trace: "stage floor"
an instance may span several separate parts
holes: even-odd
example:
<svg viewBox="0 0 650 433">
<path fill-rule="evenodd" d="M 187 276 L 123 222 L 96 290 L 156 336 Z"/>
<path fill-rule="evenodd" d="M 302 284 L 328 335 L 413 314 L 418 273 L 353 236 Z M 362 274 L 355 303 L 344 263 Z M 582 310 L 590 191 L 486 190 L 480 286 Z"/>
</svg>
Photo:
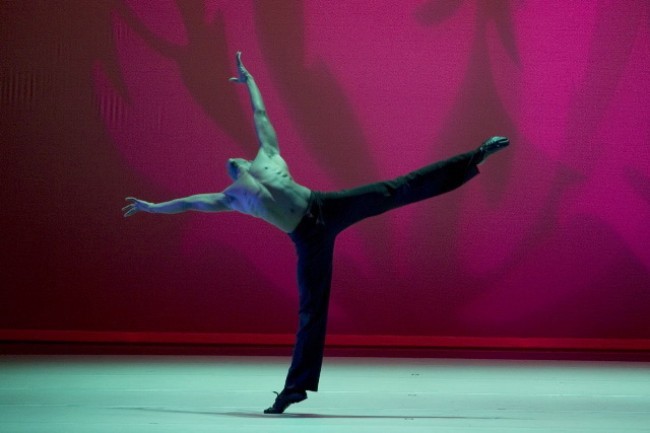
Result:
<svg viewBox="0 0 650 433">
<path fill-rule="evenodd" d="M 0 432 L 25 432 L 69 433 L 118 432 L 249 432 L 253 433 L 280 432 L 492 432 L 650 432 L 650 364 L 626 362 L 468 360 L 433 359 L 327 358 L 321 379 L 321 391 L 309 394 L 308 400 L 290 407 L 284 415 L 263 415 L 262 411 L 274 400 L 273 390 L 280 390 L 289 359 L 279 357 L 74 356 L 1 356 L 0 361 Z"/>
</svg>

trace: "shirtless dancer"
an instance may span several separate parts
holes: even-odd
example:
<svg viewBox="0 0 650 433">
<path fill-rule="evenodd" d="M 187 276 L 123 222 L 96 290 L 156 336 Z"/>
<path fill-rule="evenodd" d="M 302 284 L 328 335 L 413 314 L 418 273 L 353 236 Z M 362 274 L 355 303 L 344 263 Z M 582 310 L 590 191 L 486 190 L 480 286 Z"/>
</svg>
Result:
<svg viewBox="0 0 650 433">
<path fill-rule="evenodd" d="M 478 174 L 477 165 L 490 155 L 509 145 L 508 138 L 493 137 L 485 141 L 477 149 L 425 167 L 398 178 L 339 192 L 316 192 L 295 182 L 289 173 L 286 162 L 280 155 L 276 134 L 270 122 L 259 90 L 253 78 L 243 65 L 239 51 L 236 57 L 238 76 L 229 80 L 248 86 L 260 149 L 252 161 L 238 158 L 228 159 L 227 170 L 234 183 L 221 192 L 195 195 L 161 203 L 151 203 L 131 197 L 125 199 L 131 203 L 123 208 L 125 218 L 139 212 L 171 214 L 188 211 L 216 212 L 233 210 L 263 219 L 289 235 L 296 247 L 298 257 L 299 323 L 293 355 L 283 391 L 278 394 L 272 406 L 263 412 L 274 414 L 282 413 L 289 405 L 307 399 L 306 391 L 317 391 L 322 364 L 332 271 L 332 261 L 336 236 L 343 230 L 362 219 L 453 190 Z"/>
</svg>

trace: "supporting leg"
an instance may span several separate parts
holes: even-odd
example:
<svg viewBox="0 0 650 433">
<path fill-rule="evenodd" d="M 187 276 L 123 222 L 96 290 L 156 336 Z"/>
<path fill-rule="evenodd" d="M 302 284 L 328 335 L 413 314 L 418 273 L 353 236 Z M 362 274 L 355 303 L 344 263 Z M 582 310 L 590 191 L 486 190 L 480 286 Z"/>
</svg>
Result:
<svg viewBox="0 0 650 433">
<path fill-rule="evenodd" d="M 335 234 L 329 232 L 316 215 L 307 217 L 295 232 L 290 235 L 296 247 L 298 257 L 299 323 L 291 365 L 288 372 L 283 391 L 279 393 L 273 405 L 264 411 L 268 414 L 283 413 L 288 406 L 301 401 L 307 398 L 306 391 L 317 391 L 323 359 L 332 274 Z"/>
<path fill-rule="evenodd" d="M 296 242 L 296 247 L 298 254 L 299 316 L 299 328 L 297 333 L 292 362 L 285 384 L 285 389 L 293 389 L 317 391 L 323 357 L 333 264 L 334 236 L 330 236 L 328 232 L 317 224 L 317 228 L 312 235 L 302 243 Z"/>
</svg>

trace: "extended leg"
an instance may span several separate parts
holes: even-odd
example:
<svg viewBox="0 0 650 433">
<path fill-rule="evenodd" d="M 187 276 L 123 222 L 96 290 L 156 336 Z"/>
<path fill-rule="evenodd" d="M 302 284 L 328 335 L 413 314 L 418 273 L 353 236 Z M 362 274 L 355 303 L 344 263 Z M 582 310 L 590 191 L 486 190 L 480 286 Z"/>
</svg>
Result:
<svg viewBox="0 0 650 433">
<path fill-rule="evenodd" d="M 336 230 L 340 231 L 353 224 L 365 218 L 381 214 L 389 210 L 430 198 L 447 192 L 459 187 L 478 174 L 477 164 L 483 159 L 483 152 L 478 149 L 427 166 L 395 179 L 376 183 L 349 190 L 324 194 L 323 218 L 326 225 L 337 225 Z"/>
</svg>

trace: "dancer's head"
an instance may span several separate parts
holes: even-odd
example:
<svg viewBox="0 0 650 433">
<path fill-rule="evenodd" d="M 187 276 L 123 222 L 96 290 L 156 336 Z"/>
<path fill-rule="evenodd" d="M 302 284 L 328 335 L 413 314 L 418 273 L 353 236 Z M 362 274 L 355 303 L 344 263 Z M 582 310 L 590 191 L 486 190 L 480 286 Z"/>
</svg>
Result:
<svg viewBox="0 0 650 433">
<path fill-rule="evenodd" d="M 232 158 L 228 160 L 227 167 L 228 173 L 230 177 L 233 181 L 237 180 L 241 175 L 249 170 L 251 165 L 250 161 L 240 158 Z"/>
</svg>

